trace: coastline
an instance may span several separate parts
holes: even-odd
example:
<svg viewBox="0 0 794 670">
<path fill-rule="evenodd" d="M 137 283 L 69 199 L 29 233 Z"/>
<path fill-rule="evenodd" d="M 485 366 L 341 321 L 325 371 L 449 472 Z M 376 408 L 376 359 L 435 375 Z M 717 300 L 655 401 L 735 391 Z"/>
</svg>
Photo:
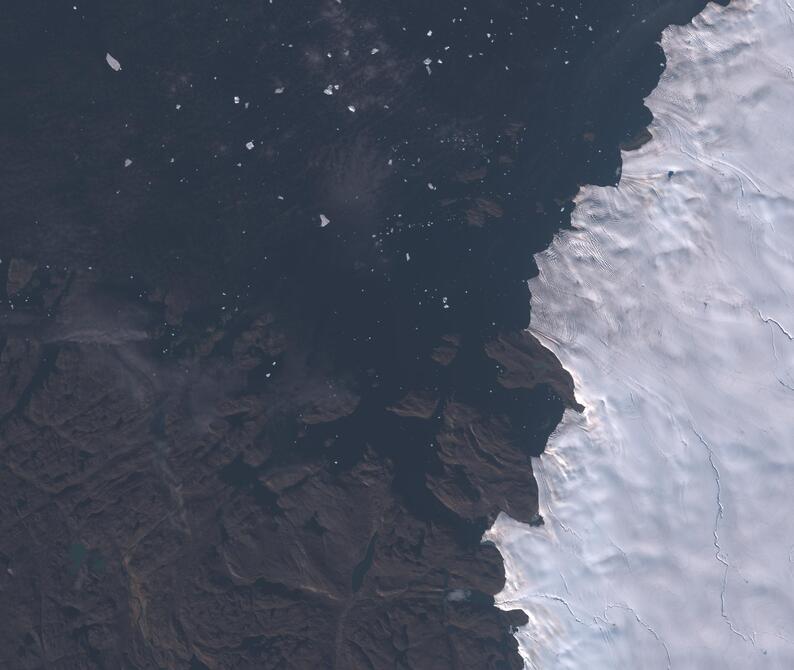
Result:
<svg viewBox="0 0 794 670">
<path fill-rule="evenodd" d="M 740 1 L 726 8 L 711 4 L 687 26 L 666 29 L 662 43 L 670 63 L 647 101 L 654 116 L 649 143 L 625 155 L 619 187 L 585 187 L 578 197 L 571 230 L 558 233 L 550 250 L 537 255 L 540 276 L 530 282 L 533 297 L 531 329 L 571 373 L 584 414 L 567 413 L 535 467 L 546 525 L 531 529 L 502 516 L 487 535 L 504 556 L 509 581 L 496 601 L 509 609 L 521 605 L 531 620 L 517 635 L 528 668 L 625 667 L 754 667 L 763 662 L 791 666 L 791 619 L 789 552 L 790 523 L 781 512 L 794 466 L 785 451 L 786 437 L 794 429 L 786 413 L 793 360 L 785 315 L 790 312 L 794 279 L 789 266 L 794 240 L 788 230 L 794 191 L 786 180 L 792 166 L 775 126 L 791 127 L 784 113 L 791 101 L 790 49 L 784 36 L 793 16 L 786 4 Z"/>
</svg>

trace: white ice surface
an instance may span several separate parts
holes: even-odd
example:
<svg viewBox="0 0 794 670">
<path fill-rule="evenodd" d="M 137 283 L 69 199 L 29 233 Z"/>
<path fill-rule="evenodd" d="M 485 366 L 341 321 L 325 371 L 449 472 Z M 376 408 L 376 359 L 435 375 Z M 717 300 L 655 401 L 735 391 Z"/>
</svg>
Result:
<svg viewBox="0 0 794 670">
<path fill-rule="evenodd" d="M 120 62 L 109 53 L 106 53 L 106 61 L 109 66 L 115 71 L 121 71 L 122 69 Z"/>
<path fill-rule="evenodd" d="M 727 9 L 711 4 L 691 25 L 667 29 L 662 40 L 669 66 L 647 103 L 654 113 L 653 141 L 626 155 L 619 188 L 585 188 L 578 198 L 573 230 L 560 233 L 548 250 L 537 257 L 541 275 L 532 282 L 532 329 L 573 375 L 584 415 L 568 412 L 536 466 L 545 526 L 533 529 L 502 515 L 486 537 L 496 542 L 505 559 L 508 583 L 498 598 L 501 607 L 526 609 L 531 622 L 517 634 L 528 669 L 794 669 L 794 272 L 794 10 L 788 0 L 734 0 Z"/>
</svg>

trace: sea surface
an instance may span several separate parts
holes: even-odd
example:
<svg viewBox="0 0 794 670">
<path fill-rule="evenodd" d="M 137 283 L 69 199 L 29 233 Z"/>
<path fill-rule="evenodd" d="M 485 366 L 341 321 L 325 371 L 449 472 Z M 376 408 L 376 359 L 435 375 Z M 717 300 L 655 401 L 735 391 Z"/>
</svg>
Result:
<svg viewBox="0 0 794 670">
<path fill-rule="evenodd" d="M 541 273 L 532 282 L 532 330 L 573 375 L 583 415 L 568 411 L 535 465 L 545 525 L 533 529 L 502 516 L 488 534 L 505 558 L 508 582 L 498 599 L 503 608 L 523 607 L 531 621 L 517 633 L 527 668 L 733 668 L 794 668 L 794 521 L 790 509 L 794 478 L 794 152 L 794 10 L 786 0 L 736 0 L 726 8 L 711 3 L 690 25 L 667 28 L 662 43 L 668 62 L 660 83 L 646 101 L 654 116 L 649 143 L 625 155 L 618 187 L 584 187 L 577 197 L 572 229 L 559 233 L 548 250 L 535 256 Z"/>
</svg>

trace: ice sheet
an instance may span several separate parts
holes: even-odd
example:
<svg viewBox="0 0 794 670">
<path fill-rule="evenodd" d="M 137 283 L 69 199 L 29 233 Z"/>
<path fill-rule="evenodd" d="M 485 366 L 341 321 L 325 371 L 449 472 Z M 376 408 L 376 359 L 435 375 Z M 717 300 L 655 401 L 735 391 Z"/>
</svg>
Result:
<svg viewBox="0 0 794 670">
<path fill-rule="evenodd" d="M 681 668 L 690 669 L 794 668 L 794 211 L 794 10 L 786 0 L 734 0 L 728 9 L 712 4 L 688 26 L 668 28 L 662 39 L 669 66 L 647 103 L 653 112 L 652 141 L 625 156 L 619 188 L 585 188 L 578 198 L 573 230 L 560 233 L 546 252 L 537 256 L 540 276 L 532 282 L 532 329 L 572 373 L 585 414 L 567 413 L 536 466 L 545 526 L 533 529 L 502 515 L 486 537 L 496 542 L 504 557 L 509 581 L 498 599 L 502 607 L 526 609 L 531 622 L 517 633 L 527 667 L 549 669 Z"/>
</svg>

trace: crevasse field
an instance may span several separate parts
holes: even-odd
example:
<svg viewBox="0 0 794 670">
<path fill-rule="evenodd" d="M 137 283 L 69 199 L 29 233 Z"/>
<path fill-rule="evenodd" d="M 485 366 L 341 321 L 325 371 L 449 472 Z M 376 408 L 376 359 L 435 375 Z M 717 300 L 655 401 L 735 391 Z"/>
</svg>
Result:
<svg viewBox="0 0 794 670">
<path fill-rule="evenodd" d="M 568 413 L 536 465 L 545 527 L 531 528 L 502 515 L 487 536 L 503 553 L 509 580 L 499 599 L 501 607 L 526 609 L 531 622 L 517 633 L 528 669 L 709 669 L 794 668 L 794 10 L 787 0 L 734 0 L 728 9 L 712 4 L 690 25 L 667 29 L 662 42 L 669 62 L 660 84 L 646 102 L 654 114 L 653 141 L 626 155 L 618 188 L 586 188 L 579 194 L 573 230 L 560 233 L 547 251 L 537 257 L 541 275 L 532 282 L 532 329 L 572 373 L 585 414 Z"/>
</svg>

